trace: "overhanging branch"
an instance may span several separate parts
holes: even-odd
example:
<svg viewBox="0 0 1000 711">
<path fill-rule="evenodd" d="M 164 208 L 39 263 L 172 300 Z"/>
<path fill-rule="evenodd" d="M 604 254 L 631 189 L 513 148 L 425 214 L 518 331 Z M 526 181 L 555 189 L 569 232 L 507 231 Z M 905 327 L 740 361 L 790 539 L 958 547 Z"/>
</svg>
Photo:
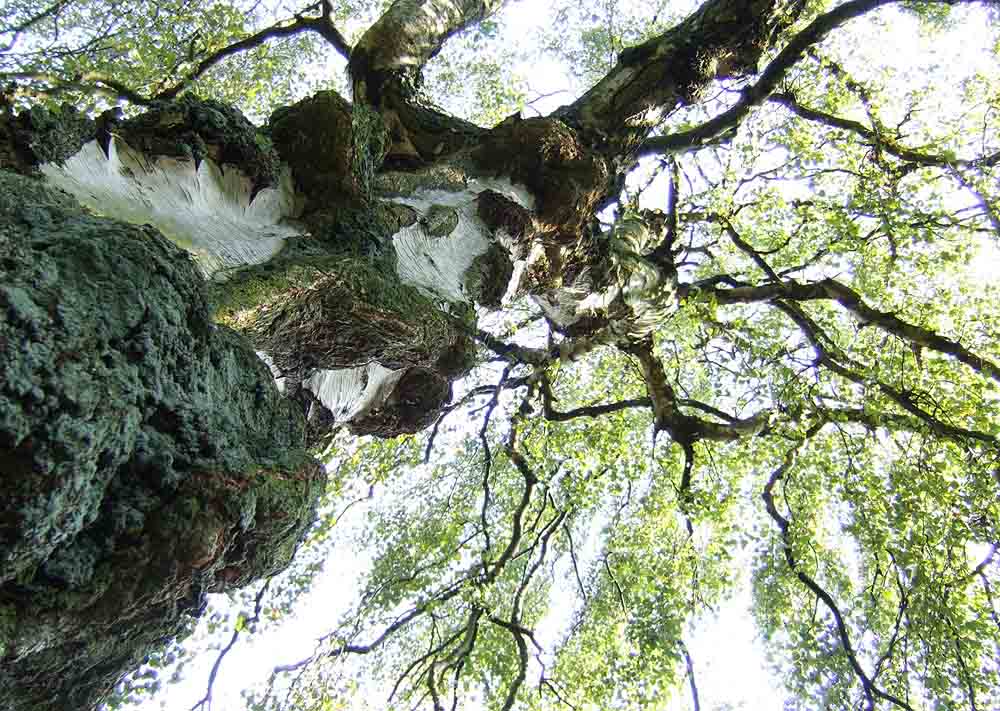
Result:
<svg viewBox="0 0 1000 711">
<path fill-rule="evenodd" d="M 150 96 L 144 95 L 122 82 L 101 73 L 91 72 L 69 78 L 63 78 L 47 72 L 26 71 L 0 74 L 0 78 L 32 82 L 48 85 L 37 93 L 55 96 L 71 91 L 101 94 L 116 100 L 124 100 L 139 106 L 148 106 L 157 101 L 164 101 L 173 99 L 209 70 L 228 58 L 261 46 L 272 40 L 289 38 L 305 32 L 314 32 L 318 34 L 346 58 L 350 56 L 351 48 L 344 37 L 334 25 L 331 18 L 332 7 L 327 0 L 308 6 L 294 16 L 294 21 L 283 20 L 271 26 L 219 49 L 205 57 L 179 81 L 168 88 Z M 303 14 L 318 8 L 322 11 L 320 17 L 307 17 Z"/>
<path fill-rule="evenodd" d="M 872 325 L 913 345 L 953 357 L 979 374 L 1000 382 L 1000 367 L 990 359 L 974 353 L 957 341 L 945 337 L 930 329 L 910 323 L 889 312 L 879 310 L 867 304 L 859 293 L 833 278 L 815 282 L 800 282 L 792 280 L 776 281 L 755 286 L 743 286 L 728 288 L 709 287 L 705 290 L 720 304 L 771 302 L 782 299 L 796 302 L 822 300 L 834 301 L 846 310 L 862 325 Z"/>
<path fill-rule="evenodd" d="M 803 56 L 808 49 L 818 43 L 832 31 L 849 21 L 885 5 L 894 3 L 900 0 L 851 0 L 817 17 L 808 25 L 797 33 L 761 73 L 757 81 L 743 90 L 741 98 L 734 106 L 715 117 L 691 129 L 645 140 L 638 149 L 638 156 L 680 152 L 711 143 L 730 132 L 739 125 L 752 108 L 762 103 L 777 87 L 786 74 Z M 957 4 L 974 0 L 921 0 L 925 3 Z"/>
<path fill-rule="evenodd" d="M 964 159 L 938 154 L 929 153 L 903 146 L 886 136 L 882 136 L 860 122 L 833 115 L 801 104 L 791 92 L 779 92 L 768 97 L 768 101 L 783 106 L 796 115 L 803 119 L 856 134 L 867 142 L 885 152 L 907 162 L 923 166 L 934 167 L 991 167 L 1000 162 L 1000 150 L 974 159 Z"/>
<path fill-rule="evenodd" d="M 290 25 L 285 21 L 277 23 L 252 35 L 224 47 L 201 60 L 196 68 L 175 85 L 157 94 L 152 100 L 167 100 L 172 99 L 203 74 L 227 58 L 260 46 L 272 40 L 288 38 L 306 32 L 313 32 L 318 34 L 339 52 L 345 59 L 350 57 L 351 47 L 341 33 L 334 25 L 331 18 L 332 6 L 325 0 L 320 3 L 316 3 L 295 14 L 295 20 Z M 303 13 L 320 7 L 322 14 L 318 17 L 305 17 Z"/>
</svg>

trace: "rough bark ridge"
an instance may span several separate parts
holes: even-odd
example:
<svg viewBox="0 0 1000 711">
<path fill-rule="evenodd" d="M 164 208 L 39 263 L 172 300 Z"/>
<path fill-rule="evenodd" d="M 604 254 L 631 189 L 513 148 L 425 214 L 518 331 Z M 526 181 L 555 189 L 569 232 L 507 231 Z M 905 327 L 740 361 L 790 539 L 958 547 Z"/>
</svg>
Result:
<svg viewBox="0 0 1000 711">
<path fill-rule="evenodd" d="M 0 690 L 7 708 L 88 709 L 157 644 L 179 632 L 200 607 L 205 591 L 220 591 L 274 573 L 286 565 L 309 523 L 324 480 L 322 469 L 305 453 L 305 421 L 293 404 L 281 398 L 266 367 L 232 331 L 212 325 L 199 276 L 187 256 L 154 231 L 85 215 L 71 199 L 27 178 L 0 173 L 0 374 L 0 670 Z"/>
</svg>

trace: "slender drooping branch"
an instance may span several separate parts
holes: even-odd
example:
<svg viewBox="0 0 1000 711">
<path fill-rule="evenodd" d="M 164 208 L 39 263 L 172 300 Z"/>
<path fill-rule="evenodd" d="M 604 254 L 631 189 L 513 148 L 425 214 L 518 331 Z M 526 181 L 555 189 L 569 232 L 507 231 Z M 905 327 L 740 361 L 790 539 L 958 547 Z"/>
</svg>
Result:
<svg viewBox="0 0 1000 711">
<path fill-rule="evenodd" d="M 803 105 L 791 92 L 779 92 L 768 97 L 768 101 L 783 106 L 796 115 L 803 119 L 856 134 L 868 143 L 901 160 L 921 166 L 938 167 L 991 167 L 1000 162 L 1000 150 L 977 158 L 966 159 L 940 154 L 929 153 L 904 146 L 891 138 L 880 134 L 860 122 L 844 118 Z"/>
<path fill-rule="evenodd" d="M 486 411 L 479 432 L 479 438 L 483 451 L 483 475 L 482 479 L 483 499 L 480 514 L 480 518 L 484 542 L 483 556 L 490 554 L 491 543 L 487 518 L 488 510 L 491 504 L 491 493 L 490 480 L 493 457 L 489 445 L 488 430 L 492 416 L 498 405 L 501 392 L 510 375 L 513 365 L 508 365 L 503 371 L 491 398 L 486 407 Z"/>
<path fill-rule="evenodd" d="M 928 349 L 954 358 L 981 375 L 1000 382 L 1000 366 L 989 359 L 974 353 L 957 341 L 943 336 L 930 329 L 910 323 L 889 312 L 879 310 L 867 304 L 859 293 L 839 281 L 827 278 L 816 282 L 800 282 L 792 280 L 781 280 L 754 286 L 744 286 L 729 288 L 709 287 L 703 291 L 709 294 L 720 304 L 771 302 L 781 299 L 798 302 L 821 300 L 834 301 L 846 310 L 862 325 L 872 325 L 905 341 L 916 347 Z"/>
<path fill-rule="evenodd" d="M 873 386 L 898 406 L 921 421 L 934 433 L 961 442 L 977 441 L 996 448 L 998 439 L 989 433 L 948 424 L 919 406 L 911 392 L 904 391 L 885 382 L 873 378 L 862 365 L 850 359 L 808 315 L 796 303 L 779 300 L 773 304 L 788 316 L 798 327 L 817 354 L 816 365 L 822 365 L 834 373 L 864 388 Z"/>
<path fill-rule="evenodd" d="M 820 429 L 823 424 L 818 424 L 809 430 L 801 442 L 787 452 L 781 465 L 774 470 L 764 488 L 762 496 L 769 516 L 778 526 L 780 532 L 785 560 L 789 568 L 799 581 L 824 604 L 833 617 L 837 633 L 843 650 L 854 673 L 861 683 L 866 697 L 868 711 L 874 711 L 876 698 L 886 701 L 906 711 L 912 711 L 912 707 L 902 700 L 878 687 L 861 666 L 854 649 L 844 617 L 832 596 L 809 575 L 802 568 L 794 554 L 790 534 L 791 521 L 778 511 L 774 500 L 773 489 L 792 465 L 796 454 L 803 443 Z"/>
<path fill-rule="evenodd" d="M 34 82 L 49 85 L 37 93 L 55 96 L 71 91 L 102 94 L 116 100 L 124 100 L 136 105 L 149 106 L 155 102 L 173 99 L 186 89 L 209 70 L 228 58 L 261 46 L 272 40 L 285 39 L 307 32 L 317 33 L 346 58 L 350 56 L 351 49 L 345 38 L 333 24 L 331 18 L 332 6 L 328 0 L 322 0 L 295 14 L 293 21 L 284 20 L 219 49 L 203 58 L 194 68 L 173 85 L 152 95 L 145 95 L 114 78 L 97 72 L 90 72 L 68 79 L 46 72 L 27 71 L 0 74 L 0 78 Z M 308 17 L 303 14 L 317 8 L 322 9 L 319 17 Z"/>
<path fill-rule="evenodd" d="M 691 692 L 694 711 L 701 711 L 699 694 L 694 671 L 693 661 L 686 644 L 682 641 L 679 642 L 684 656 L 690 690 Z"/>
<path fill-rule="evenodd" d="M 260 46 L 272 40 L 288 38 L 306 32 L 313 32 L 318 34 L 340 53 L 345 59 L 350 57 L 351 47 L 332 21 L 332 6 L 329 0 L 322 0 L 295 14 L 295 20 L 289 24 L 285 21 L 278 23 L 220 49 L 201 60 L 193 70 L 175 85 L 158 93 L 152 100 L 169 100 L 177 95 L 207 71 L 227 58 Z M 320 17 L 307 17 L 303 14 L 318 7 L 322 10 Z"/>
<path fill-rule="evenodd" d="M 248 618 L 243 618 L 242 624 L 235 625 L 230 640 L 220 651 L 210 671 L 205 695 L 191 707 L 191 711 L 200 711 L 204 709 L 211 709 L 211 704 L 215 682 L 223 661 L 226 656 L 236 644 L 242 631 L 259 621 L 263 600 L 269 589 L 272 578 L 267 578 L 255 597 L 253 614 Z"/>
<path fill-rule="evenodd" d="M 18 24 L 5 27 L 0 27 L 0 34 L 11 34 L 11 38 L 6 44 L 0 45 L 0 53 L 9 52 L 15 47 L 22 34 L 37 24 L 49 18 L 57 16 L 62 9 L 69 4 L 70 0 L 58 0 L 46 8 L 37 12 Z"/>
</svg>

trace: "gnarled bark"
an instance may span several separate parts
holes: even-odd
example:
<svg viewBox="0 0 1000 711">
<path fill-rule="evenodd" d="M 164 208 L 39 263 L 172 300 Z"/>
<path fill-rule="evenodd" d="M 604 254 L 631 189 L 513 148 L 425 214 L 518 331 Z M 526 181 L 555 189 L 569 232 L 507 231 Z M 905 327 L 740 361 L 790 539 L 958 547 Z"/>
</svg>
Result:
<svg viewBox="0 0 1000 711">
<path fill-rule="evenodd" d="M 230 330 L 211 324 L 201 278 L 188 258 L 154 230 L 87 215 L 69 198 L 31 179 L 0 172 L 0 310 L 0 607 L 0 690 L 9 709 L 88 709 L 162 640 L 176 634 L 201 607 L 204 592 L 225 590 L 280 571 L 288 562 L 311 520 L 326 475 L 305 450 L 305 421 L 296 405 L 280 396 L 267 369 L 250 348 Z"/>
</svg>

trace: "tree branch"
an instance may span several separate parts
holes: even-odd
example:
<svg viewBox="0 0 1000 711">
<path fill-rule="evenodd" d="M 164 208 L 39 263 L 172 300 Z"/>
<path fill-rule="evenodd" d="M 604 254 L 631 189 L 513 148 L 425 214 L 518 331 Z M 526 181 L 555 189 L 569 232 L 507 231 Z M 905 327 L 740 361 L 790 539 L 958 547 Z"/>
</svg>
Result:
<svg viewBox="0 0 1000 711">
<path fill-rule="evenodd" d="M 714 422 L 685 414 L 678 409 L 681 402 L 667 381 L 662 362 L 652 352 L 652 338 L 639 343 L 632 343 L 621 346 L 624 351 L 636 357 L 640 364 L 654 414 L 654 428 L 667 432 L 674 441 L 685 446 L 700 440 L 731 441 L 758 434 L 766 428 L 770 421 L 771 411 L 762 411 L 749 418 L 741 419 L 733 418 L 727 423 Z"/>
<path fill-rule="evenodd" d="M 12 33 L 12 37 L 7 44 L 0 46 L 0 53 L 4 53 L 12 50 L 15 46 L 23 33 L 35 25 L 50 17 L 57 15 L 71 0 L 57 0 L 53 4 L 31 16 L 19 24 L 4 28 L 0 28 L 0 34 Z"/>
<path fill-rule="evenodd" d="M 514 639 L 518 652 L 518 671 L 517 675 L 508 688 L 504 701 L 500 707 L 501 711 L 509 711 L 513 708 L 518 692 L 526 679 L 528 660 L 528 653 L 527 644 L 524 639 L 525 635 L 525 630 L 517 624 L 508 622 L 496 617 L 489 617 L 491 622 L 507 630 Z"/>
<path fill-rule="evenodd" d="M 772 44 L 777 30 L 792 22 L 804 4 L 796 1 L 787 4 L 769 0 L 754 2 L 747 0 L 708 0 L 687 18 L 663 34 L 622 52 L 615 67 L 580 99 L 558 112 L 558 117 L 581 128 L 592 144 L 604 153 L 619 156 L 631 156 L 661 119 L 664 111 L 682 103 L 691 103 L 712 80 L 726 76 L 742 75 L 753 71 L 763 52 Z"/>
<path fill-rule="evenodd" d="M 137 105 L 148 106 L 154 101 L 118 81 L 94 71 L 68 80 L 47 72 L 26 72 L 0 73 L 0 78 L 21 81 L 33 82 L 48 85 L 48 88 L 25 91 L 19 87 L 15 92 L 55 97 L 68 92 L 77 91 L 89 94 L 99 94 L 115 100 L 125 100 Z"/>
<path fill-rule="evenodd" d="M 752 108 L 760 104 L 774 91 L 789 69 L 797 63 L 808 49 L 818 43 L 833 30 L 850 20 L 881 7 L 901 0 L 850 0 L 819 16 L 797 33 L 761 73 L 755 83 L 743 90 L 741 99 L 731 108 L 696 127 L 684 131 L 645 140 L 637 151 L 638 156 L 675 153 L 711 143 L 735 129 Z M 974 0 L 921 0 L 927 3 L 938 2 L 950 5 Z"/>
<path fill-rule="evenodd" d="M 295 14 L 295 21 L 290 24 L 280 22 L 218 50 L 200 61 L 196 68 L 175 85 L 155 95 L 152 100 L 168 100 L 174 98 L 189 85 L 210 69 L 228 57 L 256 48 L 271 40 L 291 37 L 304 32 L 314 32 L 318 34 L 331 45 L 345 58 L 350 58 L 351 48 L 344 37 L 331 22 L 329 3 L 325 2 L 322 5 L 323 14 L 319 17 L 304 17 L 301 13 L 317 7 L 317 3 Z"/>
<path fill-rule="evenodd" d="M 484 556 L 489 553 L 491 546 L 487 514 L 491 501 L 490 480 L 492 461 L 492 455 L 488 441 L 487 432 L 492 415 L 499 403 L 499 396 L 509 376 L 513 365 L 508 365 L 503 371 L 487 407 L 479 432 L 479 438 L 483 451 L 483 475 L 482 479 L 483 501 L 480 512 L 480 517 L 484 540 Z"/>
<path fill-rule="evenodd" d="M 800 282 L 792 280 L 780 280 L 768 266 L 767 270 L 775 281 L 757 286 L 743 286 L 723 289 L 711 287 L 700 289 L 711 294 L 718 304 L 729 304 L 763 302 L 774 302 L 781 299 L 793 301 L 832 300 L 844 308 L 862 325 L 872 325 L 913 345 L 953 357 L 979 374 L 1000 382 L 1000 366 L 990 360 L 971 351 L 958 342 L 940 335 L 934 331 L 908 322 L 889 312 L 878 310 L 865 303 L 860 294 L 841 282 L 830 278 L 815 282 Z"/>
<path fill-rule="evenodd" d="M 779 513 L 774 502 L 773 489 L 792 465 L 796 454 L 803 444 L 822 427 L 822 423 L 812 427 L 799 444 L 788 450 L 781 465 L 774 470 L 765 486 L 762 495 L 768 514 L 778 526 L 782 541 L 785 560 L 789 568 L 802 584 L 806 586 L 827 608 L 833 617 L 837 633 L 843 650 L 853 671 L 861 683 L 866 697 L 869 711 L 875 711 L 875 698 L 879 698 L 907 711 L 914 711 L 906 702 L 879 688 L 865 672 L 858 660 L 843 616 L 832 596 L 811 577 L 801 569 L 794 555 L 789 530 L 791 521 Z"/>
<path fill-rule="evenodd" d="M 801 105 L 792 93 L 783 92 L 770 95 L 768 101 L 784 106 L 797 116 L 806 120 L 822 124 L 829 127 L 841 129 L 858 135 L 881 150 L 902 160 L 922 166 L 939 167 L 991 167 L 1000 162 L 1000 150 L 978 158 L 970 159 L 955 158 L 937 154 L 930 154 L 900 145 L 888 137 L 880 135 L 870 128 L 854 120 L 846 119 Z"/>
<path fill-rule="evenodd" d="M 900 390 L 865 373 L 863 366 L 858 365 L 842 354 L 829 337 L 795 304 L 779 300 L 774 303 L 776 307 L 788 315 L 799 328 L 817 353 L 817 365 L 822 364 L 833 372 L 858 385 L 866 388 L 873 384 L 893 402 L 923 422 L 932 432 L 959 440 L 975 440 L 996 447 L 997 438 L 985 432 L 960 427 L 946 423 L 922 409 L 913 399 L 912 394 Z M 840 360 L 846 361 L 849 365 L 844 365 Z"/>
<path fill-rule="evenodd" d="M 684 656 L 692 699 L 694 711 L 700 711 L 701 707 L 700 705 L 699 694 L 694 672 L 693 661 L 686 644 L 682 641 L 679 642 Z"/>
<path fill-rule="evenodd" d="M 258 592 L 255 598 L 253 615 L 245 619 L 242 625 L 237 625 L 234 629 L 229 641 L 220 651 L 210 671 L 205 695 L 191 707 L 191 711 L 199 711 L 206 707 L 210 709 L 214 685 L 223 660 L 235 645 L 242 631 L 249 625 L 257 622 L 261 613 L 263 597 L 267 594 L 272 578 L 268 578 Z"/>
<path fill-rule="evenodd" d="M 69 79 L 64 79 L 48 73 L 32 72 L 0 73 L 0 78 L 32 81 L 52 85 L 48 88 L 40 91 L 47 95 L 54 96 L 70 91 L 105 94 L 115 99 L 124 100 L 137 105 L 148 106 L 155 102 L 173 99 L 210 69 L 229 57 L 258 47 L 272 40 L 288 38 L 304 32 L 316 32 L 346 58 L 351 55 L 351 48 L 343 36 L 331 22 L 329 2 L 314 4 L 295 14 L 295 20 L 289 24 L 287 20 L 279 22 L 254 34 L 232 43 L 203 58 L 193 70 L 172 86 L 151 96 L 145 96 L 113 78 L 94 72 Z M 305 17 L 302 13 L 321 6 L 324 13 L 319 17 Z"/>
<path fill-rule="evenodd" d="M 391 76 L 398 78 L 406 77 L 418 84 L 418 74 L 425 64 L 438 53 L 448 38 L 465 28 L 477 23 L 499 10 L 506 0 L 395 0 L 380 18 L 367 30 L 359 41 L 351 59 L 350 71 L 355 84 L 356 100 L 366 99 L 375 106 L 379 103 L 371 93 L 379 90 L 379 84 Z"/>
</svg>

